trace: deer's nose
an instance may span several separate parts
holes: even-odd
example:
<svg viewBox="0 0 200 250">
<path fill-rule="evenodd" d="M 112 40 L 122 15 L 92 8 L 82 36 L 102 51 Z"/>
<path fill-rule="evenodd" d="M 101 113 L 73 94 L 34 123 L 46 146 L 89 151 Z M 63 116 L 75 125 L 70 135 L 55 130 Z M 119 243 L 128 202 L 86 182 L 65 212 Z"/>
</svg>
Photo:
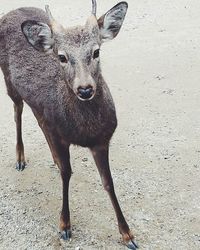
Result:
<svg viewBox="0 0 200 250">
<path fill-rule="evenodd" d="M 86 100 L 92 97 L 92 96 L 94 92 L 92 86 L 88 85 L 90 86 L 83 87 L 79 87 L 78 89 L 78 93 L 79 97 L 85 100 Z"/>
</svg>

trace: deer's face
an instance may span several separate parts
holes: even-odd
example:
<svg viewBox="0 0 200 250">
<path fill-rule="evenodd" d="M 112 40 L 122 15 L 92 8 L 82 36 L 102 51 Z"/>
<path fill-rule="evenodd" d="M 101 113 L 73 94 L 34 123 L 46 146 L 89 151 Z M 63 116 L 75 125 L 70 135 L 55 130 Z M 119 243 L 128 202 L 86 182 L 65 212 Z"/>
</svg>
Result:
<svg viewBox="0 0 200 250">
<path fill-rule="evenodd" d="M 57 23 L 56 24 L 47 6 L 46 10 L 51 22 L 51 26 L 40 22 L 32 21 L 25 21 L 22 25 L 22 31 L 30 44 L 37 50 L 47 53 L 54 53 L 60 63 L 63 73 L 65 81 L 74 92 L 78 99 L 82 101 L 90 100 L 95 96 L 98 82 L 98 77 L 100 73 L 100 47 L 103 42 L 114 38 L 118 34 L 124 19 L 128 6 L 124 1 L 115 6 L 99 19 L 98 20 L 94 14 L 89 18 L 84 26 L 78 26 L 74 28 L 66 29 Z"/>
<path fill-rule="evenodd" d="M 66 82 L 73 90 L 75 94 L 79 99 L 83 101 L 90 100 L 95 96 L 97 85 L 98 80 L 98 76 L 100 72 L 100 46 L 99 29 L 97 25 L 92 27 L 87 25 L 82 27 L 76 27 L 72 29 L 68 29 L 62 34 L 55 34 L 55 41 L 54 52 L 58 59 L 63 70 L 63 74 Z"/>
</svg>

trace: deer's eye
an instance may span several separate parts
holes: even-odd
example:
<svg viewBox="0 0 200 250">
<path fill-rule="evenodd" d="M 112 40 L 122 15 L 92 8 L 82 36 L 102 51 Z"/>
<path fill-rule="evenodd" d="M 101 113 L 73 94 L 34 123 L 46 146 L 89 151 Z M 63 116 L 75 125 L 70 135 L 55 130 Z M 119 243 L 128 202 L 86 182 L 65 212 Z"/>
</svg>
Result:
<svg viewBox="0 0 200 250">
<path fill-rule="evenodd" d="M 100 57 L 99 56 L 99 51 L 101 50 L 97 49 L 96 49 L 93 54 L 93 59 Z"/>
<path fill-rule="evenodd" d="M 58 57 L 60 61 L 60 62 L 65 63 L 69 62 L 68 61 L 65 55 L 58 55 Z"/>
</svg>

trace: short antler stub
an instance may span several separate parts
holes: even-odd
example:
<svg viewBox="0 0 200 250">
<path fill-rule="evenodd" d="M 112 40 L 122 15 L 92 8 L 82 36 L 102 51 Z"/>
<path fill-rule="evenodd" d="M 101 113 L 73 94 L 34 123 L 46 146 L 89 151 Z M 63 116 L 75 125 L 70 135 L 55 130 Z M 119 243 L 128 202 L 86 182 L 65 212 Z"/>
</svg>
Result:
<svg viewBox="0 0 200 250">
<path fill-rule="evenodd" d="M 96 0 L 92 0 L 92 13 L 95 17 L 96 15 L 97 5 Z"/>
</svg>

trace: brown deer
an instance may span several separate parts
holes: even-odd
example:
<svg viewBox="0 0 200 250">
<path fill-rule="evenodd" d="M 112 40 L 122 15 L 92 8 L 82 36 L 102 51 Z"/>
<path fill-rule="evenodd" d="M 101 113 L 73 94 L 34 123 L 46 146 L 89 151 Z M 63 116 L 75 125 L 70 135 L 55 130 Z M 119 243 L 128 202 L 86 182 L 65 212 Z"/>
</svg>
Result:
<svg viewBox="0 0 200 250">
<path fill-rule="evenodd" d="M 101 72 L 99 54 L 102 43 L 117 36 L 126 14 L 128 6 L 126 2 L 120 2 L 97 20 L 96 13 L 96 1 L 92 0 L 92 14 L 83 26 L 78 26 L 71 28 L 65 28 L 56 22 L 52 16 L 48 6 L 46 6 L 46 12 L 36 8 L 20 8 L 10 12 L 0 19 L 0 66 L 3 72 L 7 88 L 8 94 L 14 102 L 14 106 L 17 136 L 17 143 L 16 147 L 17 157 L 16 169 L 21 171 L 26 167 L 21 127 L 21 118 L 24 100 L 30 106 L 47 140 L 54 160 L 59 167 L 63 183 L 63 203 L 60 221 L 60 236 L 67 241 L 71 236 L 70 214 L 68 202 L 68 191 L 71 172 L 69 148 L 70 144 L 79 145 L 83 147 L 87 147 L 91 150 L 105 189 L 109 195 L 116 214 L 119 230 L 122 235 L 124 243 L 131 249 L 136 249 L 138 245 L 134 244 L 134 238 L 124 217 L 115 194 L 109 163 L 109 143 L 117 125 L 115 107 L 109 89 L 103 78 Z"/>
</svg>

